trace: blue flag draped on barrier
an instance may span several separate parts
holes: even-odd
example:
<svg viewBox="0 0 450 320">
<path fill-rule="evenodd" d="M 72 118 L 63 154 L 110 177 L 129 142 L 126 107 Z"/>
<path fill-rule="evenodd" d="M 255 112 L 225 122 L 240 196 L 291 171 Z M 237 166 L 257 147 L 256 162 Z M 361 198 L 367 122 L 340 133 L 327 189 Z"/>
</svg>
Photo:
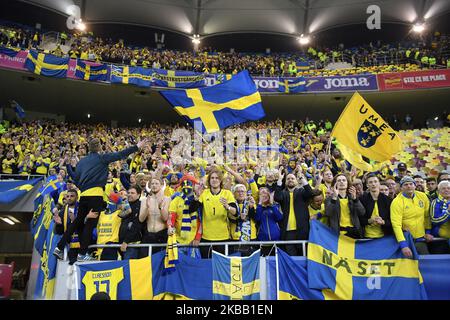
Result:
<svg viewBox="0 0 450 320">
<path fill-rule="evenodd" d="M 52 212 L 55 207 L 55 204 L 53 199 L 50 195 L 46 195 L 39 200 L 39 203 L 34 213 L 30 223 L 31 231 L 32 235 L 34 239 L 34 246 L 42 257 L 44 249 L 44 244 L 46 240 L 50 225 L 53 220 L 53 214 Z"/>
<path fill-rule="evenodd" d="M 282 250 L 277 248 L 276 259 L 278 259 L 278 273 L 279 277 L 278 300 L 325 300 L 321 290 L 314 289 L 310 289 L 308 285 L 308 272 L 305 264 L 298 264 L 286 253 Z"/>
<path fill-rule="evenodd" d="M 25 67 L 30 71 L 35 73 L 35 74 L 59 78 L 66 78 L 69 65 L 69 58 L 62 58 L 49 54 L 39 53 L 36 51 L 32 50 L 27 54 L 27 59 L 25 63 Z"/>
<path fill-rule="evenodd" d="M 192 258 L 180 252 L 179 258 L 180 262 L 172 272 L 168 273 L 164 272 L 164 262 L 165 252 L 162 251 L 143 259 L 103 262 L 92 264 L 79 264 L 80 273 L 78 298 L 82 300 L 89 299 L 96 292 L 103 291 L 108 293 L 113 300 L 150 299 L 160 300 L 169 299 L 191 299 L 208 300 L 212 299 L 212 267 L 211 260 Z"/>
<path fill-rule="evenodd" d="M 411 235 L 407 233 L 406 238 L 413 253 L 413 259 L 406 259 L 403 255 L 401 249 L 394 236 L 388 236 L 378 239 L 366 241 L 356 240 L 343 235 L 336 234 L 329 228 L 316 220 L 312 220 L 308 248 L 308 282 L 310 288 L 321 289 L 330 289 L 323 292 L 327 299 L 365 300 L 370 299 L 382 300 L 389 299 L 404 299 L 408 300 L 427 299 L 422 277 L 419 270 L 418 256 Z"/>
<path fill-rule="evenodd" d="M 152 69 L 140 67 L 122 66 L 118 66 L 112 65 L 111 70 L 111 83 L 133 84 L 142 87 L 150 87 L 152 83 Z"/>
<path fill-rule="evenodd" d="M 298 77 L 296 78 L 280 78 L 279 84 L 278 91 L 286 93 L 297 93 L 306 91 L 306 81 L 304 77 Z"/>
<path fill-rule="evenodd" d="M 52 220 L 49 226 L 45 241 L 43 245 L 42 255 L 40 261 L 36 283 L 34 295 L 34 299 L 52 299 L 54 291 L 56 279 L 57 259 L 53 254 L 54 249 L 56 248 L 57 244 L 61 238 L 61 235 L 56 235 L 54 232 L 54 226 L 55 222 Z"/>
<path fill-rule="evenodd" d="M 213 252 L 212 260 L 213 276 L 213 296 L 214 300 L 260 300 L 260 279 L 259 272 L 260 250 L 258 250 L 248 257 L 228 257 L 214 251 Z"/>
<path fill-rule="evenodd" d="M 2 54 L 13 58 L 14 56 L 15 58 L 20 51 L 21 50 L 11 48 L 3 47 L 5 46 L 0 46 L 0 54 Z"/>
<path fill-rule="evenodd" d="M 152 278 L 152 268 L 151 257 L 146 258 L 97 263 L 93 264 L 83 264 L 79 265 L 80 275 L 80 284 L 78 292 L 78 296 L 79 300 L 90 300 L 93 294 L 97 292 L 106 292 L 112 300 L 147 300 L 152 299 L 153 295 Z"/>
<path fill-rule="evenodd" d="M 106 64 L 96 65 L 90 65 L 78 59 L 77 58 L 77 63 L 75 75 L 77 78 L 90 81 L 107 81 L 107 75 L 108 71 L 107 66 Z"/>
</svg>

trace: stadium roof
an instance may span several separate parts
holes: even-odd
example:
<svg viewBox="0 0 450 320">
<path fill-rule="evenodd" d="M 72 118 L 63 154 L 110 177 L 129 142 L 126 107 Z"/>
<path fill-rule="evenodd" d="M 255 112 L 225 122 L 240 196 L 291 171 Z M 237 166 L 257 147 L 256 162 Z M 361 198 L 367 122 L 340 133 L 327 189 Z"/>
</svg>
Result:
<svg viewBox="0 0 450 320">
<path fill-rule="evenodd" d="M 423 17 L 427 21 L 450 11 L 450 1 L 446 0 L 325 0 L 126 0 L 22 0 L 25 2 L 37 5 L 57 12 L 64 15 L 69 16 L 71 6 L 76 5 L 81 8 L 81 17 L 83 21 L 91 24 L 98 23 L 114 23 L 147 26 L 179 33 L 188 36 L 199 33 L 201 37 L 233 33 L 252 32 L 278 34 L 297 36 L 301 34 L 315 33 L 336 27 L 348 25 L 365 23 L 369 15 L 366 11 L 370 5 L 378 5 L 381 9 L 381 22 L 408 24 L 416 22 Z"/>
</svg>

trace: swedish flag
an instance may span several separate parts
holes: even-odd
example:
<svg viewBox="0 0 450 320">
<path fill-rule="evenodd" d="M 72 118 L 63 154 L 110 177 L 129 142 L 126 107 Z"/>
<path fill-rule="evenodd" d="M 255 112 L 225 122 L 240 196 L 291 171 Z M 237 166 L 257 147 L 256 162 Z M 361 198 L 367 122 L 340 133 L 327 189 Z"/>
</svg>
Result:
<svg viewBox="0 0 450 320">
<path fill-rule="evenodd" d="M 213 276 L 213 300 L 260 300 L 260 280 L 259 271 L 260 249 L 248 257 L 228 257 L 214 251 L 213 252 L 212 260 Z"/>
<path fill-rule="evenodd" d="M 0 46 L 0 54 L 5 55 L 11 57 L 16 57 L 16 55 L 21 51 L 18 49 L 14 48 L 10 48 L 2 46 Z"/>
<path fill-rule="evenodd" d="M 309 70 L 310 68 L 309 63 L 304 61 L 297 61 L 296 64 L 297 72 L 302 71 Z"/>
<path fill-rule="evenodd" d="M 295 261 L 286 253 L 282 250 L 277 248 L 276 255 L 277 263 L 277 271 L 279 280 L 277 296 L 278 300 L 324 300 L 324 296 L 320 290 L 314 289 L 310 289 L 308 283 L 308 272 L 305 264 L 300 264 Z"/>
<path fill-rule="evenodd" d="M 355 152 L 369 159 L 382 162 L 391 159 L 393 155 L 402 150 L 402 142 L 396 131 L 391 128 L 383 119 L 363 98 L 359 93 L 355 92 L 337 121 L 330 136 L 335 137 L 339 142 Z"/>
<path fill-rule="evenodd" d="M 289 93 L 297 93 L 306 91 L 306 81 L 304 77 L 298 77 L 296 78 L 281 78 L 279 82 L 279 86 L 278 89 L 280 92 Z"/>
<path fill-rule="evenodd" d="M 154 300 L 212 300 L 212 268 L 211 259 L 194 258 L 184 254 L 181 250 L 178 257 L 179 261 L 176 267 L 171 272 L 167 272 L 164 268 L 165 252 L 162 251 L 152 255 L 153 287 Z"/>
<path fill-rule="evenodd" d="M 261 97 L 254 82 L 246 69 L 236 75 L 230 80 L 218 85 L 210 87 L 195 89 L 180 90 L 160 91 L 163 96 L 173 107 L 178 114 L 182 116 L 196 129 L 200 131 L 209 133 L 218 131 L 232 125 L 252 120 L 258 120 L 264 117 L 265 113 L 262 106 Z M 198 128 L 195 124 L 196 120 L 201 122 L 201 128 Z"/>
<path fill-rule="evenodd" d="M 34 188 L 34 186 L 43 178 L 32 179 L 34 180 L 24 181 L 0 181 L 0 204 L 12 203 L 25 195 Z"/>
<path fill-rule="evenodd" d="M 36 51 L 32 50 L 27 54 L 27 59 L 25 63 L 25 67 L 36 74 L 52 77 L 65 78 L 68 70 L 69 58 L 62 58 L 49 54 L 39 53 Z"/>
<path fill-rule="evenodd" d="M 180 88 L 196 88 L 205 86 L 205 75 L 201 73 L 198 73 L 190 71 L 173 70 L 153 69 L 153 81 L 155 86 L 163 87 Z"/>
<path fill-rule="evenodd" d="M 53 214 L 52 212 L 55 207 L 54 199 L 49 195 L 43 196 L 38 206 L 35 210 L 33 217 L 30 222 L 31 230 L 34 240 L 34 246 L 42 257 L 44 250 L 44 246 L 50 226 L 50 225 L 53 220 Z"/>
<path fill-rule="evenodd" d="M 152 73 L 151 69 L 144 68 L 140 67 L 122 66 L 118 66 L 112 65 L 111 70 L 111 83 L 133 84 L 142 87 L 150 87 L 152 83 Z"/>
<path fill-rule="evenodd" d="M 218 83 L 222 83 L 226 81 L 231 80 L 233 76 L 232 74 L 228 74 L 220 73 L 216 75 L 216 80 Z"/>
<path fill-rule="evenodd" d="M 52 299 L 53 297 L 56 279 L 57 259 L 53 254 L 53 252 L 62 236 L 58 235 L 53 232 L 55 222 L 52 220 L 49 226 L 49 232 L 47 233 L 46 240 L 43 246 L 42 254 L 38 271 L 34 296 L 37 299 Z"/>
<path fill-rule="evenodd" d="M 356 240 L 343 235 L 336 234 L 329 228 L 316 220 L 312 220 L 311 224 L 308 248 L 308 282 L 310 288 L 321 289 L 329 289 L 322 291 L 326 299 L 365 300 L 369 299 L 382 300 L 388 299 L 395 300 L 414 300 L 427 299 L 419 266 L 418 256 L 414 246 L 412 236 L 408 233 L 406 237 L 410 247 L 413 251 L 413 259 L 406 259 L 403 254 L 394 236 L 388 236 L 378 239 L 366 241 Z"/>
<path fill-rule="evenodd" d="M 48 195 L 52 195 L 55 192 L 62 189 L 65 185 L 65 183 L 57 180 L 56 176 L 50 176 L 40 189 L 34 201 L 35 209 L 39 206 L 39 204 L 43 202 L 44 197 Z"/>
<path fill-rule="evenodd" d="M 107 66 L 106 64 L 94 65 L 90 65 L 78 59 L 77 58 L 77 63 L 75 75 L 77 78 L 90 81 L 106 81 L 107 79 L 107 72 L 108 74 Z"/>
</svg>

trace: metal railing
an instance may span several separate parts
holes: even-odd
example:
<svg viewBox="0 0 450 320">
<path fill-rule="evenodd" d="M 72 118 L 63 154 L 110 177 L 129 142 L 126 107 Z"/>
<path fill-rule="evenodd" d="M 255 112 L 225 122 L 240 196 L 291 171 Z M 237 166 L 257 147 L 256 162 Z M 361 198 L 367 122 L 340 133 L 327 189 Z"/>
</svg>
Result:
<svg viewBox="0 0 450 320">
<path fill-rule="evenodd" d="M 47 177 L 45 175 L 31 174 L 24 175 L 18 174 L 6 174 L 2 173 L 1 175 L 0 173 L 0 180 L 29 180 L 42 177 L 43 178 Z"/>
<path fill-rule="evenodd" d="M 306 256 L 306 250 L 309 240 L 290 240 L 286 241 L 256 241 L 242 242 L 238 241 L 218 242 L 199 243 L 198 247 L 225 246 L 225 255 L 229 255 L 229 246 L 235 247 L 237 246 L 241 247 L 252 246 L 259 246 L 260 248 L 264 246 L 269 246 L 276 247 L 280 245 L 301 245 L 302 249 L 302 253 L 301 256 Z M 153 251 L 152 250 L 153 247 L 167 247 L 167 244 L 139 244 L 128 244 L 127 247 L 134 248 L 149 248 L 149 255 L 151 255 Z M 89 249 L 100 248 L 120 248 L 122 244 L 97 244 L 95 245 L 91 245 L 88 247 Z M 435 238 L 430 242 L 439 241 L 447 241 L 450 239 L 442 238 Z M 177 244 L 178 247 L 185 247 L 196 248 L 190 245 Z M 360 241 L 369 241 L 374 239 L 357 239 Z"/>
<path fill-rule="evenodd" d="M 306 240 L 290 240 L 288 241 L 257 241 L 241 242 L 237 241 L 221 242 L 212 242 L 204 243 L 200 242 L 198 246 L 201 247 L 225 246 L 225 255 L 228 255 L 229 251 L 229 246 L 234 246 L 232 247 L 240 246 L 244 247 L 249 246 L 260 246 L 260 248 L 264 246 L 290 245 L 301 244 L 302 248 L 302 257 L 305 253 L 306 245 L 309 242 Z M 167 244 L 139 244 L 130 244 L 126 247 L 137 248 L 149 248 L 149 255 L 153 254 L 152 253 L 152 247 L 167 247 Z M 89 246 L 89 249 L 96 248 L 119 248 L 122 246 L 119 244 L 105 244 L 101 245 L 93 245 Z M 196 248 L 190 245 L 177 244 L 177 247 L 187 247 Z"/>
</svg>

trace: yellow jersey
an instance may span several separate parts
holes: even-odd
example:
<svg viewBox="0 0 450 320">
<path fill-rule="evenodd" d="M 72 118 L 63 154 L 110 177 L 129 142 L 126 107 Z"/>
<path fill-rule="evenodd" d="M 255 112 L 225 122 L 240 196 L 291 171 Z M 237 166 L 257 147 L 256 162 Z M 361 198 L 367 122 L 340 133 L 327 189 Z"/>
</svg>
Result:
<svg viewBox="0 0 450 320">
<path fill-rule="evenodd" d="M 348 204 L 348 199 L 339 199 L 340 205 L 340 227 L 353 227 L 353 224 L 351 220 L 350 210 Z"/>
<path fill-rule="evenodd" d="M 431 229 L 431 224 L 429 214 L 430 203 L 428 198 L 424 192 L 415 191 L 414 197 L 410 198 L 406 197 L 402 192 L 392 201 L 390 209 L 391 209 L 391 221 L 394 233 L 398 242 L 406 241 L 402 230 L 409 230 L 414 239 L 420 238 L 425 235 L 425 229 Z"/>
<path fill-rule="evenodd" d="M 308 209 L 310 217 L 314 216 L 315 215 L 319 215 L 319 217 L 317 220 L 321 222 L 326 225 L 328 225 L 328 217 L 325 216 L 325 206 L 323 202 L 321 206 L 318 210 L 314 208 L 310 205 L 309 204 Z"/>
<path fill-rule="evenodd" d="M 111 300 L 117 300 L 117 289 L 119 284 L 124 278 L 123 266 L 115 269 L 99 271 L 87 271 L 82 280 L 85 287 L 85 295 L 86 299 L 90 299 L 95 293 L 100 292 L 106 292 L 110 296 Z"/>
<path fill-rule="evenodd" d="M 294 203 L 293 192 L 289 192 L 290 202 L 289 209 L 288 222 L 287 227 L 287 231 L 293 231 L 297 229 L 296 219 L 295 214 L 294 207 Z"/>
<path fill-rule="evenodd" d="M 376 224 L 372 224 L 374 225 L 367 225 L 365 228 L 365 234 L 366 238 L 370 238 L 374 239 L 383 237 L 384 233 L 380 225 Z M 375 217 L 379 217 L 378 204 L 376 200 L 375 203 L 374 208 L 372 212 L 371 219 L 374 219 Z"/>
<path fill-rule="evenodd" d="M 109 242 L 118 243 L 119 239 L 119 230 L 121 222 L 121 218 L 118 216 L 121 210 L 116 210 L 115 212 L 108 214 L 104 211 L 100 214 L 97 226 L 97 244 L 105 244 Z"/>
<path fill-rule="evenodd" d="M 226 199 L 228 204 L 236 202 L 232 192 L 223 188 L 216 196 L 211 193 L 210 189 L 205 189 L 199 197 L 199 202 L 203 204 L 202 219 L 202 238 L 209 241 L 216 241 L 229 240 L 230 236 L 229 231 L 229 224 L 228 213 L 224 206 L 219 201 L 222 197 Z"/>
</svg>

